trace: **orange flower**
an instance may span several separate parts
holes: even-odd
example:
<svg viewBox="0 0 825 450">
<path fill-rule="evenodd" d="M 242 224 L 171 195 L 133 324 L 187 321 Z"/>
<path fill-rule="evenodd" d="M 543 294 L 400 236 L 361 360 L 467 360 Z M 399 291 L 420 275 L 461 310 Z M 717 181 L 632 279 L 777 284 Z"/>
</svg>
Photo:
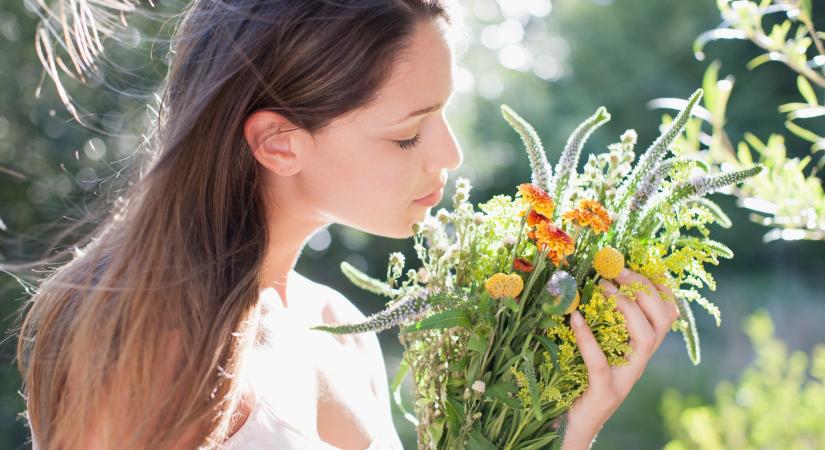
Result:
<svg viewBox="0 0 825 450">
<path fill-rule="evenodd" d="M 514 262 L 514 268 L 519 271 L 528 273 L 532 271 L 534 267 L 531 263 L 526 260 L 522 258 L 516 258 Z"/>
<path fill-rule="evenodd" d="M 565 221 L 573 222 L 580 226 L 589 227 L 597 234 L 608 230 L 612 222 L 608 213 L 601 203 L 595 200 L 590 200 L 586 199 L 580 201 L 578 208 L 568 211 L 563 216 Z"/>
<path fill-rule="evenodd" d="M 564 258 L 574 252 L 574 244 L 570 236 L 566 234 L 563 230 L 547 222 L 542 222 L 537 225 L 535 234 L 538 248 L 541 250 L 545 248 L 549 249 L 548 256 L 556 266 L 559 266 Z"/>
<path fill-rule="evenodd" d="M 530 213 L 527 217 L 526 221 L 527 225 L 532 227 L 541 222 L 548 221 L 548 218 L 532 209 Z"/>
<path fill-rule="evenodd" d="M 543 216 L 548 218 L 553 216 L 555 205 L 552 199 L 544 190 L 532 183 L 523 183 L 518 186 L 518 190 L 521 195 L 528 203 L 534 211 Z"/>
</svg>

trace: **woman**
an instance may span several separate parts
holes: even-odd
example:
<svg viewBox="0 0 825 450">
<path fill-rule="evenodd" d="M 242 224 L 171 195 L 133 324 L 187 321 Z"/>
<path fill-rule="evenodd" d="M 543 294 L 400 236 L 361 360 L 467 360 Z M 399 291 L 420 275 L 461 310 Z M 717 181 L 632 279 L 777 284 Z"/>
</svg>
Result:
<svg viewBox="0 0 825 450">
<path fill-rule="evenodd" d="M 438 0 L 363 0 L 341 3 L 319 0 L 194 0 L 186 10 L 175 35 L 153 145 L 115 209 L 68 263 L 53 271 L 39 287 L 22 324 L 18 355 L 33 437 L 40 449 L 149 449 L 230 448 L 327 449 L 402 448 L 391 419 L 385 368 L 376 334 L 341 337 L 305 331 L 308 324 L 354 321 L 364 317 L 345 297 L 296 273 L 293 268 L 305 242 L 316 230 L 336 222 L 379 236 L 402 238 L 412 236 L 412 224 L 423 219 L 431 205 L 417 199 L 439 197 L 448 172 L 462 164 L 462 153 L 443 115 L 452 92 L 453 46 L 450 39 L 451 7 Z M 627 318 L 634 350 L 629 366 L 611 368 L 586 325 L 574 328 L 591 378 L 588 389 L 570 410 L 563 449 L 587 449 L 601 427 L 628 393 L 676 317 L 676 309 L 653 289 L 635 303 L 620 296 L 619 308 Z M 617 282 L 649 281 L 628 271 Z"/>
</svg>

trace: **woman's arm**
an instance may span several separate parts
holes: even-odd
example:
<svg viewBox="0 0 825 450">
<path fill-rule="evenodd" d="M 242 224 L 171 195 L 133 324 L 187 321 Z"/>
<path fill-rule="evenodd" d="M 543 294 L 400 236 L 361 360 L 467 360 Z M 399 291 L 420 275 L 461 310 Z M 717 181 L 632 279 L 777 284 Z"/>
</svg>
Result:
<svg viewBox="0 0 825 450">
<path fill-rule="evenodd" d="M 393 418 L 387 370 L 383 353 L 378 336 L 375 332 L 357 334 L 352 336 L 369 365 L 368 370 L 370 374 L 370 384 L 375 396 L 379 410 L 377 414 L 388 421 L 387 429 L 395 430 Z M 340 292 L 332 290 L 332 303 L 335 307 L 336 322 L 349 322 L 356 323 L 366 320 L 366 316 Z M 388 440 L 388 448 L 404 450 L 397 432 L 390 436 L 385 438 L 393 440 L 391 445 Z"/>
<path fill-rule="evenodd" d="M 360 351 L 370 363 L 368 370 L 370 374 L 370 385 L 375 394 L 375 396 L 382 408 L 382 412 L 391 417 L 391 405 L 389 395 L 388 377 L 384 359 L 379 340 L 376 332 L 354 334 L 349 336 L 358 347 Z M 329 297 L 329 303 L 332 322 L 337 323 L 356 323 L 364 321 L 368 318 L 351 302 L 341 292 L 321 284 Z"/>
<path fill-rule="evenodd" d="M 580 312 L 576 311 L 571 316 L 572 327 L 588 372 L 589 384 L 585 391 L 573 404 L 564 418 L 566 428 L 561 450 L 588 450 L 604 424 L 627 396 L 643 372 L 652 355 L 662 342 L 679 315 L 671 290 L 664 286 L 652 284 L 648 279 L 626 268 L 614 281 L 622 286 L 639 281 L 647 286 L 649 293 L 638 292 L 634 301 L 618 293 L 617 285 L 605 280 L 599 282 L 607 295 L 616 295 L 617 308 L 626 318 L 632 351 L 628 359 L 629 364 L 620 366 L 610 366 L 604 354 Z"/>
</svg>

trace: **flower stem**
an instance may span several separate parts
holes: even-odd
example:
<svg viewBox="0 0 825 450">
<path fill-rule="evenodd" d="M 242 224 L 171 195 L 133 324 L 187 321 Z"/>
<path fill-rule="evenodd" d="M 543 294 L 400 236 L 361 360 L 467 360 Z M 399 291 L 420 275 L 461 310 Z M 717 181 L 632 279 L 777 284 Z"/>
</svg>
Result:
<svg viewBox="0 0 825 450">
<path fill-rule="evenodd" d="M 513 270 L 514 263 L 523 233 L 523 232 L 527 217 L 532 210 L 530 206 L 525 214 L 522 218 L 519 231 L 516 242 L 513 248 L 509 267 L 507 269 L 508 273 Z"/>
</svg>

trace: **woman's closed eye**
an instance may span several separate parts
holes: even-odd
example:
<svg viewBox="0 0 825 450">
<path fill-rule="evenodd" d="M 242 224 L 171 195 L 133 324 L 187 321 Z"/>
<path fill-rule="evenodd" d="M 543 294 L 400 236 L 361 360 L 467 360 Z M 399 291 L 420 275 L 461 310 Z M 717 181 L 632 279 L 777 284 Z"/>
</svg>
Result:
<svg viewBox="0 0 825 450">
<path fill-rule="evenodd" d="M 393 140 L 394 143 L 399 147 L 403 149 L 409 149 L 417 145 L 420 141 L 420 133 L 411 138 L 407 140 Z"/>
</svg>

